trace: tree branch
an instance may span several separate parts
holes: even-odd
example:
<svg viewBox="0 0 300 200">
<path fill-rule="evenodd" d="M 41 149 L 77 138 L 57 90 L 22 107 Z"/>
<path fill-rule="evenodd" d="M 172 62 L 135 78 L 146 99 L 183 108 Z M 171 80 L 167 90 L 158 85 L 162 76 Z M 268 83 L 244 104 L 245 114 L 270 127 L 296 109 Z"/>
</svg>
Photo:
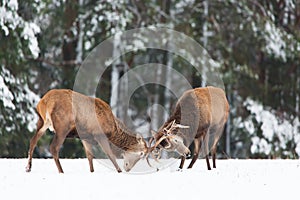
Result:
<svg viewBox="0 0 300 200">
<path fill-rule="evenodd" d="M 38 57 L 40 58 L 24 57 L 27 59 L 32 61 L 44 63 L 48 65 L 50 65 L 56 67 L 60 67 L 69 65 L 80 66 L 82 63 L 75 60 L 64 61 L 60 62 L 55 62 L 50 59 L 46 58 Z"/>
</svg>

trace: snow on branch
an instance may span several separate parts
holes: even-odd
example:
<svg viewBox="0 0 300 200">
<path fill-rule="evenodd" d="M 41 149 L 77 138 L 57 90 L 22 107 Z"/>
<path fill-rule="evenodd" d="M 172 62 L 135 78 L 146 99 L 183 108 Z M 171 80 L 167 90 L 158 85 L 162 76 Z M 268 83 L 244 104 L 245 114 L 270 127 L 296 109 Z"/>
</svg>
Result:
<svg viewBox="0 0 300 200">
<path fill-rule="evenodd" d="M 10 35 L 15 36 L 15 35 L 11 33 L 14 33 L 18 31 L 18 29 L 22 30 L 21 33 L 16 33 L 22 38 L 27 41 L 28 41 L 28 47 L 33 57 L 36 58 L 38 57 L 40 50 L 38 45 L 38 41 L 36 35 L 40 32 L 40 28 L 36 23 L 32 22 L 25 21 L 18 13 L 18 1 L 16 0 L 4 0 L 2 1 L 2 5 L 0 8 L 0 31 L 3 31 L 5 36 L 9 36 Z"/>
<path fill-rule="evenodd" d="M 285 156 L 289 156 L 293 157 L 293 151 L 300 155 L 300 136 L 299 132 L 300 126 L 300 122 L 298 117 L 290 116 L 287 118 L 280 118 L 275 114 L 275 110 L 264 106 L 260 103 L 249 98 L 243 104 L 250 113 L 250 115 L 239 125 L 242 127 L 250 134 L 252 143 L 251 148 L 251 153 L 253 154 L 258 153 L 276 157 L 282 154 Z"/>
<path fill-rule="evenodd" d="M 17 119 L 21 124 L 26 125 L 27 129 L 32 132 L 35 128 L 35 125 L 37 121 L 37 116 L 35 112 L 35 107 L 40 98 L 38 95 L 31 91 L 27 84 L 22 81 L 18 78 L 11 74 L 9 70 L 2 66 L 0 73 L 0 94 L 1 98 L 0 101 L 0 105 L 3 108 L 0 112 L 0 116 L 6 116 L 7 120 L 4 125 L 7 131 L 16 129 L 16 123 L 13 121 Z"/>
</svg>

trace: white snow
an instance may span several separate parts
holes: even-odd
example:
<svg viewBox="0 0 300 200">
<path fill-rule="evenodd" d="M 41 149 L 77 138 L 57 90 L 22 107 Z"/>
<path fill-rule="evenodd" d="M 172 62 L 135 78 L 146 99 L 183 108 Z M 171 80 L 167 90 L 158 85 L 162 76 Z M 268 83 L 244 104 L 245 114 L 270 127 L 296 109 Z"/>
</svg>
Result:
<svg viewBox="0 0 300 200">
<path fill-rule="evenodd" d="M 265 27 L 265 29 L 267 33 L 265 36 L 266 42 L 266 49 L 268 53 L 273 54 L 277 57 L 280 58 L 284 61 L 286 61 L 286 55 L 284 50 L 286 47 L 286 45 L 283 39 L 283 34 L 274 24 L 270 22 L 266 22 Z"/>
<path fill-rule="evenodd" d="M 1 199 L 29 199 L 34 200 L 41 199 L 45 200 L 62 199 L 82 200 L 83 199 L 120 199 L 124 200 L 128 199 L 132 200 L 139 199 L 147 200 L 166 199 L 223 199 L 236 199 L 240 200 L 267 199 L 277 200 L 290 199 L 297 199 L 299 196 L 300 164 L 300 160 L 217 160 L 217 169 L 208 171 L 204 160 L 198 160 L 192 169 L 185 169 L 182 171 L 175 171 L 179 164 L 179 160 L 172 166 L 158 172 L 149 174 L 133 175 L 126 173 L 118 173 L 105 167 L 98 162 L 94 161 L 95 167 L 95 173 L 89 173 L 88 162 L 86 159 L 61 159 L 62 166 L 66 174 L 59 174 L 52 159 L 33 159 L 33 167 L 30 173 L 25 173 L 25 167 L 27 163 L 27 159 L 0 159 L 0 195 Z M 185 164 L 189 164 L 189 159 Z"/>
<path fill-rule="evenodd" d="M 263 152 L 267 155 L 269 155 L 271 151 L 272 146 L 263 138 L 260 138 L 256 136 L 252 137 L 254 138 L 251 138 L 252 143 L 251 150 L 252 153 Z"/>
<path fill-rule="evenodd" d="M 23 32 L 22 33 L 24 39 L 29 41 L 29 46 L 28 46 L 34 58 L 37 58 L 39 54 L 40 50 L 38 45 L 38 41 L 36 35 L 37 34 L 40 32 L 40 29 L 36 24 L 32 23 L 25 23 Z"/>
<path fill-rule="evenodd" d="M 16 0 L 11 0 L 7 2 L 9 8 L 13 10 L 18 10 L 18 1 Z"/>
</svg>

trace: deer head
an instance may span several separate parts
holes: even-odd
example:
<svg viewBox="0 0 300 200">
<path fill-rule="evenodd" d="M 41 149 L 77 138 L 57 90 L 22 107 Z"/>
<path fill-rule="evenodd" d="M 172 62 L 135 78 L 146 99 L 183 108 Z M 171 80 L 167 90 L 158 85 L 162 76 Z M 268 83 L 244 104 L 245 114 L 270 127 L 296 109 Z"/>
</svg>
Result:
<svg viewBox="0 0 300 200">
<path fill-rule="evenodd" d="M 152 167 L 148 159 L 150 154 L 153 159 L 157 161 L 160 157 L 162 149 L 169 151 L 177 151 L 181 155 L 186 156 L 190 154 L 190 150 L 184 145 L 184 140 L 181 136 L 177 134 L 180 128 L 189 128 L 189 126 L 185 126 L 180 124 L 175 123 L 175 120 L 171 122 L 165 127 L 159 130 L 163 131 L 156 133 L 153 131 L 153 136 L 149 142 L 149 146 L 147 146 L 145 140 L 139 135 L 137 135 L 137 140 L 139 141 L 139 145 L 137 145 L 137 149 L 133 151 L 126 151 L 123 153 L 124 163 L 124 168 L 127 172 L 131 170 L 140 159 L 146 158 L 149 166 Z M 151 146 L 155 137 L 156 140 L 155 145 Z M 156 138 L 156 134 L 161 135 Z"/>
<path fill-rule="evenodd" d="M 135 165 L 140 159 L 144 159 L 149 151 L 149 147 L 147 147 L 145 140 L 139 135 L 137 135 L 136 138 L 138 142 L 134 150 L 130 151 L 131 150 L 126 151 L 122 154 L 124 159 L 124 166 L 123 166 L 126 172 L 129 172 Z"/>
<path fill-rule="evenodd" d="M 180 130 L 178 129 L 186 129 L 190 127 L 188 126 L 183 126 L 185 125 L 177 124 L 174 119 L 173 121 L 168 124 L 164 127 L 160 129 L 157 133 L 153 131 L 152 132 L 153 138 L 151 139 L 150 146 L 155 137 L 156 141 L 153 147 L 151 147 L 151 151 L 153 156 L 157 159 L 160 157 L 161 152 L 162 148 L 168 151 L 174 151 L 178 152 L 181 156 L 186 156 L 190 154 L 190 149 L 186 146 L 185 146 L 183 137 L 180 136 Z"/>
</svg>

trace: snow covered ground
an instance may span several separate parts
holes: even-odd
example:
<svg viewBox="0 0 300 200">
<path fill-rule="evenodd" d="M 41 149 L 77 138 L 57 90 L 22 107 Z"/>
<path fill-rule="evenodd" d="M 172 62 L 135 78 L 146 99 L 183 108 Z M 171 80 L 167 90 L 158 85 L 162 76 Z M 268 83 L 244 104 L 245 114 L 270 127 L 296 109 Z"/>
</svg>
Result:
<svg viewBox="0 0 300 200">
<path fill-rule="evenodd" d="M 26 173 L 25 168 L 28 159 L 0 159 L 0 199 L 28 199 L 33 200 L 37 199 L 41 200 L 70 199 L 75 200 L 104 199 L 132 200 L 139 199 L 143 200 L 168 199 L 180 199 L 185 200 L 200 199 L 235 199 L 239 200 L 252 199 L 278 199 L 282 200 L 291 198 L 296 199 L 300 198 L 299 187 L 300 189 L 300 160 L 217 160 L 217 169 L 208 171 L 204 160 L 198 160 L 192 169 L 180 171 L 176 170 L 179 164 L 179 161 L 168 167 L 155 173 L 143 173 L 139 175 L 134 175 L 123 172 L 119 174 L 117 172 L 106 167 L 100 162 L 94 161 L 95 173 L 90 173 L 87 159 L 61 159 L 61 164 L 66 174 L 59 174 L 53 160 L 51 159 L 33 159 L 33 163 L 32 172 Z M 141 165 L 146 165 L 146 161 L 141 161 Z M 191 162 L 187 159 L 186 166 Z"/>
</svg>

